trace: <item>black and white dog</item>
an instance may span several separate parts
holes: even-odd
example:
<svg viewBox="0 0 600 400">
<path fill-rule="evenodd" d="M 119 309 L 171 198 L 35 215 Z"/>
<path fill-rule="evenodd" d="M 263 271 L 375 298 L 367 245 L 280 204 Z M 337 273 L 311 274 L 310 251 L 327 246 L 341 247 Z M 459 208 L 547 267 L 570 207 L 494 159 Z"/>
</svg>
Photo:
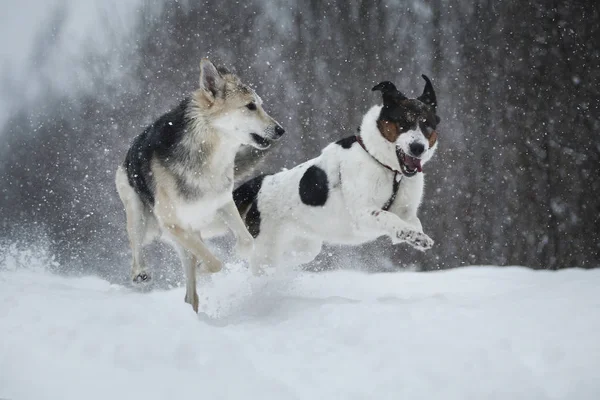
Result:
<svg viewBox="0 0 600 400">
<path fill-rule="evenodd" d="M 260 154 L 240 149 L 243 144 L 259 149 L 266 149 L 285 132 L 283 128 L 263 110 L 261 98 L 236 76 L 224 69 L 218 69 L 205 58 L 201 63 L 199 88 L 176 108 L 162 116 L 134 139 L 122 165 L 118 167 L 116 174 L 116 187 L 126 212 L 127 230 L 132 251 L 132 280 L 137 283 L 147 281 L 150 277 L 144 262 L 142 247 L 158 236 L 173 245 L 180 255 L 186 278 L 186 301 L 198 312 L 198 296 L 196 290 L 196 267 L 200 262 L 205 272 L 218 272 L 223 265 L 205 245 L 204 240 L 212 235 L 210 225 L 224 225 L 234 233 L 238 243 L 238 253 L 247 258 L 253 251 L 253 238 L 248 232 L 232 199 L 234 180 L 234 163 L 238 165 L 237 172 L 242 175 L 251 169 Z"/>
<path fill-rule="evenodd" d="M 374 106 L 364 115 L 358 136 L 351 136 L 327 146 L 318 157 L 290 169 L 273 175 L 259 176 L 243 184 L 234 191 L 234 200 L 250 232 L 255 238 L 255 248 L 250 262 L 253 273 L 259 274 L 264 266 L 277 266 L 285 259 L 286 265 L 299 265 L 311 261 L 319 254 L 323 242 L 335 244 L 357 244 L 371 241 L 383 235 L 390 237 L 393 243 L 405 242 L 422 251 L 430 249 L 434 242 L 423 231 L 417 212 L 422 198 L 424 186 L 423 166 L 433 155 L 437 146 L 437 134 L 435 130 L 439 122 L 436 112 L 436 96 L 430 80 L 423 74 L 426 83 L 422 95 L 415 99 L 406 98 L 390 81 L 379 83 L 373 90 L 382 92 L 384 106 Z"/>
</svg>

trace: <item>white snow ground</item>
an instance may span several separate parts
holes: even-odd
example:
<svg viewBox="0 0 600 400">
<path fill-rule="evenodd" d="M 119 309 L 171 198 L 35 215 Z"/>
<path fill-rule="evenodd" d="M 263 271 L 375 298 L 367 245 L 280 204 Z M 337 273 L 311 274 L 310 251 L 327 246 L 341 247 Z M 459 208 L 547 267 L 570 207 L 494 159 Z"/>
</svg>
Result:
<svg viewBox="0 0 600 400">
<path fill-rule="evenodd" d="M 564 399 L 600 399 L 600 270 L 533 271 L 523 268 L 471 267 L 442 272 L 371 274 L 355 272 L 301 273 L 255 278 L 240 266 L 230 265 L 228 269 L 199 284 L 203 313 L 196 315 L 183 301 L 183 288 L 141 294 L 94 277 L 61 277 L 37 269 L 0 268 L 0 398 L 14 400 L 37 399 L 170 399 L 189 398 L 216 399 Z"/>
</svg>

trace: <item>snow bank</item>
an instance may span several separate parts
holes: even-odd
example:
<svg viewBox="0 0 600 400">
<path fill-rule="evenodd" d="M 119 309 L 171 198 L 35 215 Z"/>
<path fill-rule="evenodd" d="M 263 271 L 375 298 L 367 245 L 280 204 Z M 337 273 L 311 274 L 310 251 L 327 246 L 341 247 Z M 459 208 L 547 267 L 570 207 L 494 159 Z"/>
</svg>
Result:
<svg viewBox="0 0 600 400">
<path fill-rule="evenodd" d="M 183 301 L 184 289 L 141 293 L 92 277 L 68 278 L 37 270 L 0 268 L 0 399 L 159 399 L 187 397 L 212 399 L 600 399 L 600 342 L 597 337 L 600 326 L 600 271 L 567 270 L 559 272 L 537 272 L 521 268 L 472 267 L 433 273 L 366 274 L 357 272 L 302 273 L 254 278 L 241 266 L 229 265 L 227 270 L 201 282 L 199 290 L 203 312 L 197 316 Z"/>
</svg>

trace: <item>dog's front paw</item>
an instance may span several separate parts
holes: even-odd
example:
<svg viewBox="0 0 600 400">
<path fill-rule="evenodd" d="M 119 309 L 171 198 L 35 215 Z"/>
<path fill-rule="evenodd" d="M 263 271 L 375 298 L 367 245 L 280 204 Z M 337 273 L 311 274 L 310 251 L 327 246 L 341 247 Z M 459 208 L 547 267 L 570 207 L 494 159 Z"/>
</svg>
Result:
<svg viewBox="0 0 600 400">
<path fill-rule="evenodd" d="M 396 236 L 398 241 L 407 243 L 416 249 L 421 251 L 425 251 L 430 249 L 434 246 L 434 241 L 427 235 L 421 232 L 412 230 L 405 230 L 397 232 Z"/>
<path fill-rule="evenodd" d="M 241 258 L 245 260 L 249 259 L 253 253 L 254 249 L 254 240 L 251 236 L 247 238 L 238 238 L 235 249 L 235 253 Z"/>
</svg>

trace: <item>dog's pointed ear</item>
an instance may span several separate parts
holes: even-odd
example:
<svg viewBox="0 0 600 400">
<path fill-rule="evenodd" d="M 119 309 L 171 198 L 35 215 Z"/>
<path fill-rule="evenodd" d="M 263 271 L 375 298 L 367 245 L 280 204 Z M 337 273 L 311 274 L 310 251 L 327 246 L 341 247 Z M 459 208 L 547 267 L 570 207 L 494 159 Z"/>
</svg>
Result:
<svg viewBox="0 0 600 400">
<path fill-rule="evenodd" d="M 407 99 L 400 91 L 399 92 L 393 83 L 389 81 L 383 81 L 378 84 L 372 88 L 372 91 L 381 91 L 385 107 L 386 106 L 396 106 L 400 100 Z"/>
<path fill-rule="evenodd" d="M 209 94 L 214 99 L 224 88 L 225 83 L 223 78 L 215 66 L 207 58 L 201 59 L 200 68 L 200 88 Z"/>
<path fill-rule="evenodd" d="M 432 107 L 435 111 L 437 106 L 437 102 L 436 95 L 430 80 L 427 76 L 423 74 L 422 76 L 426 83 L 423 91 L 422 95 L 417 98 L 419 101 Z"/>
</svg>

